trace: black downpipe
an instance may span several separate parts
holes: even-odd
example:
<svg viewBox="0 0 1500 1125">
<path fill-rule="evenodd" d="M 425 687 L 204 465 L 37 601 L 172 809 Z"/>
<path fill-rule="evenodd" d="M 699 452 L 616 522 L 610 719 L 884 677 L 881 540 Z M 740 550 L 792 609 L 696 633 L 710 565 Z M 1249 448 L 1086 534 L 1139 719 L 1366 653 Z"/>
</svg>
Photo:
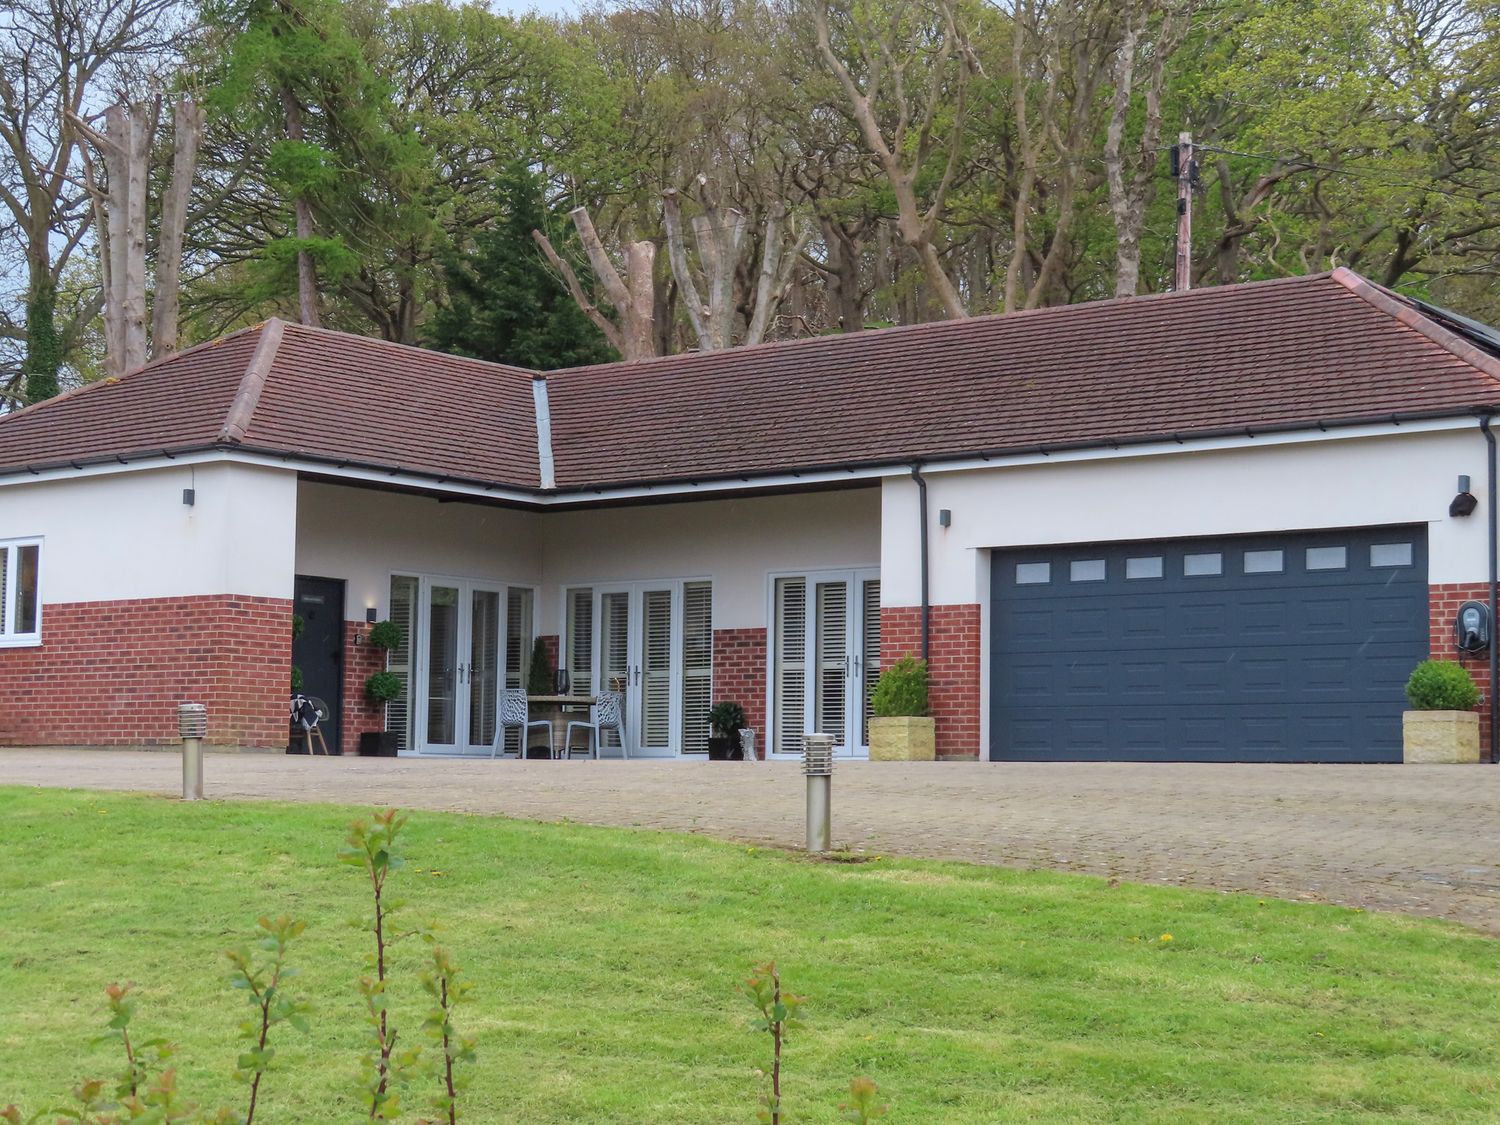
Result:
<svg viewBox="0 0 1500 1125">
<path fill-rule="evenodd" d="M 1500 764 L 1500 696 L 1496 692 L 1500 685 L 1500 639 L 1495 636 L 1496 622 L 1500 620 L 1500 599 L 1496 592 L 1500 589 L 1500 537 L 1500 509 L 1497 505 L 1497 457 L 1496 438 L 1491 428 L 1491 417 L 1481 417 L 1480 425 L 1487 441 L 1488 497 L 1487 495 L 1489 581 L 1488 600 L 1491 624 L 1491 636 L 1489 648 L 1489 754 L 1491 764 Z"/>
<path fill-rule="evenodd" d="M 925 663 L 930 660 L 930 610 L 929 587 L 929 545 L 927 484 L 921 473 L 920 463 L 914 463 L 911 469 L 912 478 L 917 486 L 919 493 L 921 613 L 921 641 L 922 658 Z"/>
</svg>

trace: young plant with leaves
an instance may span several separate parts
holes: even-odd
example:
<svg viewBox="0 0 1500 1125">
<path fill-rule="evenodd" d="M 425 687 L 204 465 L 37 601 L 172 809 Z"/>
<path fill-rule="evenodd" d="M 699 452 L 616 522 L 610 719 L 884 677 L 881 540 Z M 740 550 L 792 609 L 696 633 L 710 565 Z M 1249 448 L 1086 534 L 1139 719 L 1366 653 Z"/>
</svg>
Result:
<svg viewBox="0 0 1500 1125">
<path fill-rule="evenodd" d="M 762 1095 L 759 1119 L 772 1125 L 779 1125 L 783 1120 L 782 1091 L 782 1054 L 788 1031 L 801 1027 L 800 1014 L 804 999 L 783 990 L 779 973 L 774 962 L 769 962 L 754 970 L 741 987 L 741 991 L 756 1009 L 759 1015 L 751 1022 L 752 1029 L 768 1035 L 772 1041 L 772 1058 L 767 1091 Z"/>
<path fill-rule="evenodd" d="M 255 1016 L 240 1023 L 240 1037 L 254 1044 L 238 1056 L 235 1078 L 249 1084 L 249 1102 L 243 1125 L 252 1125 L 257 1110 L 261 1081 L 270 1068 L 275 1051 L 269 1044 L 270 1031 L 279 1024 L 286 1023 L 300 1031 L 307 1032 L 306 1014 L 309 1004 L 286 993 L 283 982 L 296 975 L 296 969 L 285 964 L 289 945 L 305 931 L 305 923 L 283 915 L 276 918 L 261 917 L 257 922 L 262 934 L 254 949 L 242 947 L 225 951 L 231 966 L 231 987 L 245 991 L 247 1001 L 256 1011 Z"/>
<path fill-rule="evenodd" d="M 392 928 L 391 917 L 404 904 L 385 896 L 387 877 L 405 864 L 395 847 L 407 819 L 392 808 L 375 814 L 370 820 L 358 819 L 351 823 L 340 861 L 363 870 L 368 880 L 372 898 L 372 912 L 357 924 L 371 932 L 375 950 L 366 956 L 366 973 L 359 978 L 359 990 L 366 1006 L 370 1043 L 361 1061 L 364 1100 L 371 1120 L 393 1120 L 400 1113 L 400 1088 L 409 1082 L 420 1061 L 420 1045 L 396 1050 L 398 1034 L 390 1019 L 387 996 L 389 947 L 399 935 Z"/>
</svg>

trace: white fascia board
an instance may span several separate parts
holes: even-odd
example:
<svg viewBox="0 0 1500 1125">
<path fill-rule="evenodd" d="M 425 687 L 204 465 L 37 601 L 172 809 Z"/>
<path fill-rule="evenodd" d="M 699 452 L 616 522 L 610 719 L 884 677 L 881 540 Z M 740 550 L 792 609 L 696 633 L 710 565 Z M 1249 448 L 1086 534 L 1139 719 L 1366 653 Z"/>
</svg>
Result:
<svg viewBox="0 0 1500 1125">
<path fill-rule="evenodd" d="M 1391 423 L 1367 424 L 1343 427 L 1331 425 L 1326 429 L 1276 431 L 1258 435 L 1232 435 L 1228 436 L 1058 450 L 1054 452 L 1031 452 L 945 460 L 921 461 L 920 468 L 924 475 L 1007 467 L 1163 456 L 1183 453 L 1250 449 L 1391 436 L 1408 433 L 1415 434 L 1478 429 L 1478 416 L 1462 416 Z M 910 475 L 910 465 L 888 468 L 883 475 L 890 477 Z"/>
<path fill-rule="evenodd" d="M 563 508 L 604 502 L 706 496 L 749 489 L 790 489 L 810 485 L 833 484 L 909 476 L 913 462 L 713 479 L 617 487 L 584 488 L 550 493 L 437 479 L 423 474 L 316 462 L 295 457 L 233 450 L 211 450 L 168 457 L 164 455 L 0 475 L 0 488 L 170 467 L 216 463 L 237 463 L 309 473 L 329 478 L 407 487 L 490 501 L 504 501 L 537 508 Z M 1326 428 L 1131 444 L 941 460 L 918 459 L 925 475 L 1006 467 L 1148 457 L 1194 452 L 1249 449 L 1386 436 L 1477 429 L 1478 419 L 1472 415 L 1456 417 Z"/>
</svg>

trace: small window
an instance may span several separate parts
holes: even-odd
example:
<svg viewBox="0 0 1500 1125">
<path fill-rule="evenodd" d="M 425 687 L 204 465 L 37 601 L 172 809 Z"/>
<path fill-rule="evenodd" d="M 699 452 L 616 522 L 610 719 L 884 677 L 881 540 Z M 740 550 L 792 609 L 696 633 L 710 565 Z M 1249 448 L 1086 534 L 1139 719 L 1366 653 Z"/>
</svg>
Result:
<svg viewBox="0 0 1500 1125">
<path fill-rule="evenodd" d="M 1163 577 L 1163 558 L 1159 556 L 1127 558 L 1125 566 L 1125 575 L 1127 579 L 1159 579 Z"/>
<path fill-rule="evenodd" d="M 1347 549 L 1341 545 L 1331 547 L 1311 547 L 1306 549 L 1306 567 L 1308 571 L 1336 570 L 1345 568 L 1347 564 Z"/>
<path fill-rule="evenodd" d="M 26 645 L 38 643 L 40 638 L 39 565 L 40 559 L 40 545 L 38 541 L 0 540 L 0 645 Z"/>
<path fill-rule="evenodd" d="M 1282 550 L 1268 550 L 1246 551 L 1244 555 L 1244 573 L 1249 574 L 1280 573 L 1284 571 L 1284 554 Z"/>
<path fill-rule="evenodd" d="M 1031 562 L 1016 564 L 1015 580 L 1017 585 L 1036 584 L 1045 584 L 1050 582 L 1050 563 L 1044 562 Z"/>
<path fill-rule="evenodd" d="M 1183 565 L 1183 575 L 1189 577 L 1204 576 L 1216 576 L 1222 574 L 1222 555 L 1217 552 L 1207 553 L 1189 554 L 1184 556 Z"/>
<path fill-rule="evenodd" d="M 1076 560 L 1070 563 L 1070 580 L 1076 582 L 1083 582 L 1102 581 L 1106 579 L 1106 562 L 1102 559 Z"/>
<path fill-rule="evenodd" d="M 1373 544 L 1370 549 L 1370 567 L 1407 567 L 1413 565 L 1413 547 L 1411 543 L 1391 543 L 1389 544 Z"/>
</svg>

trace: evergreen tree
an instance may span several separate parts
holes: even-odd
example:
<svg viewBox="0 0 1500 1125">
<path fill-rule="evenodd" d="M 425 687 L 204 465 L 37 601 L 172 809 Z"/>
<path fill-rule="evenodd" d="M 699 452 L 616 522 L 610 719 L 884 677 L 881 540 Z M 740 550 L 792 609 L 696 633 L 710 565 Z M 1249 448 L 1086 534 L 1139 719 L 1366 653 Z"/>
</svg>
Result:
<svg viewBox="0 0 1500 1125">
<path fill-rule="evenodd" d="M 508 166 L 497 179 L 499 214 L 494 226 L 476 236 L 472 251 L 448 257 L 444 267 L 451 301 L 437 312 L 429 332 L 429 344 L 442 351 L 542 370 L 609 361 L 617 357 L 596 327 L 589 322 L 551 272 L 531 233 L 535 229 L 547 230 L 555 246 L 572 245 L 560 237 L 564 224 L 549 222 L 539 179 L 519 162 Z"/>
</svg>

